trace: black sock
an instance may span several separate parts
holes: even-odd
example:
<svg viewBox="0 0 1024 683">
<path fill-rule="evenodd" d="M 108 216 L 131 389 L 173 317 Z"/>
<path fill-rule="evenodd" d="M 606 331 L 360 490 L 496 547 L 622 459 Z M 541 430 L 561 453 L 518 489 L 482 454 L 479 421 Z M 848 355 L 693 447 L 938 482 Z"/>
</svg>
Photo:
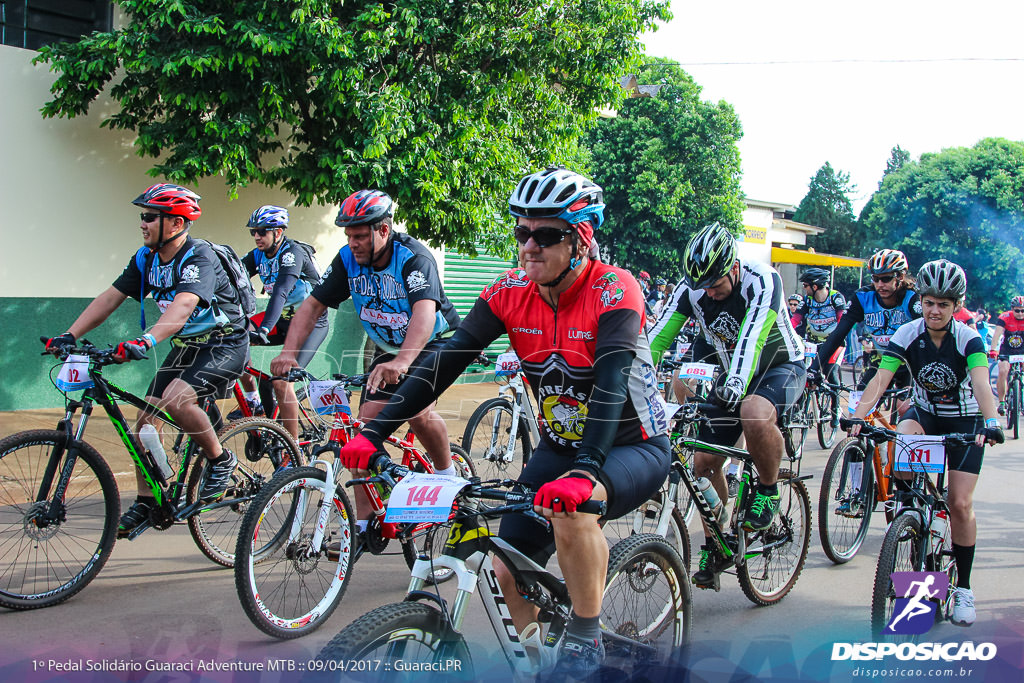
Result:
<svg viewBox="0 0 1024 683">
<path fill-rule="evenodd" d="M 157 504 L 154 496 L 148 495 L 145 496 L 141 494 L 137 496 L 136 502 L 137 502 L 153 507 Z"/>
<path fill-rule="evenodd" d="M 759 483 L 758 488 L 760 493 L 771 496 L 778 494 L 778 486 L 777 482 L 769 485 L 763 483 Z"/>
<path fill-rule="evenodd" d="M 571 620 L 567 629 L 567 634 L 572 636 L 579 640 L 590 642 L 597 642 L 600 638 L 600 616 L 596 616 L 591 618 L 582 618 L 573 611 L 571 616 Z"/>
<path fill-rule="evenodd" d="M 964 546 L 953 543 L 952 550 L 957 569 L 957 587 L 961 587 L 966 589 L 970 589 L 970 577 L 972 569 L 976 545 Z"/>
<path fill-rule="evenodd" d="M 223 449 L 220 457 L 210 459 L 210 463 L 222 463 L 226 462 L 230 459 L 230 455 L 227 449 Z"/>
</svg>

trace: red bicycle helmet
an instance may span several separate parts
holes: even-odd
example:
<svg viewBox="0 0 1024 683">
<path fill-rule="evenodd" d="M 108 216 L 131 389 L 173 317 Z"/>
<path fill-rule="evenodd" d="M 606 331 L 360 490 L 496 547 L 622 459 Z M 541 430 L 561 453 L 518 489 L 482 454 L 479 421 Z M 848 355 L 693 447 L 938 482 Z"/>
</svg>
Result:
<svg viewBox="0 0 1024 683">
<path fill-rule="evenodd" d="M 176 185 L 165 183 L 161 183 L 149 187 L 131 203 L 138 206 L 154 209 L 168 215 L 180 216 L 190 221 L 197 219 L 201 214 L 201 209 L 198 202 L 202 198 L 197 194 L 185 188 Z"/>
<path fill-rule="evenodd" d="M 385 218 L 393 216 L 393 202 L 389 195 L 379 190 L 360 190 L 347 197 L 342 203 L 335 221 L 335 225 L 342 227 L 356 226 L 373 224 Z"/>
</svg>

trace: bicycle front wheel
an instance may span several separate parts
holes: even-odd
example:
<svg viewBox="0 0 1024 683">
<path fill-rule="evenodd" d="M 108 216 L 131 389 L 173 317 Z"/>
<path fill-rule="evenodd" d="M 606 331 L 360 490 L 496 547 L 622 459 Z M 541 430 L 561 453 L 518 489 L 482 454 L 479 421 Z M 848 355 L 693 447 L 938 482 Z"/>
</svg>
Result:
<svg viewBox="0 0 1024 683">
<path fill-rule="evenodd" d="M 236 589 L 244 611 L 254 625 L 267 634 L 282 639 L 299 637 L 315 630 L 332 614 L 342 598 L 350 575 L 354 542 L 351 505 L 342 487 L 327 484 L 325 471 L 312 467 L 284 469 L 262 489 L 248 508 L 241 523 L 235 551 L 237 561 L 234 568 Z M 312 543 L 326 489 L 331 491 L 330 509 L 322 543 L 314 549 Z"/>
<path fill-rule="evenodd" d="M 1008 426 L 1012 431 L 1014 440 L 1019 438 L 1019 426 L 1021 409 L 1022 391 L 1021 383 L 1019 379 L 1015 379 L 1011 386 L 1010 397 L 1007 408 Z"/>
<path fill-rule="evenodd" d="M 421 670 L 437 672 L 434 676 L 426 676 L 427 680 L 476 680 L 470 651 L 462 635 L 448 629 L 444 615 L 435 607 L 423 603 L 404 602 L 383 605 L 359 617 L 335 636 L 320 652 L 311 666 L 316 671 L 337 673 L 316 676 L 317 680 L 385 681 L 389 683 L 420 682 L 425 679 Z M 338 663 L 362 662 L 370 665 L 360 670 L 344 672 Z"/>
<path fill-rule="evenodd" d="M 779 602 L 795 585 L 806 559 L 809 543 L 811 516 L 809 496 L 803 481 L 789 479 L 793 476 L 788 470 L 780 469 L 778 476 L 780 499 L 780 508 L 770 527 L 764 531 L 747 532 L 746 561 L 737 568 L 737 575 L 744 594 L 755 604 L 770 605 Z"/>
<path fill-rule="evenodd" d="M 831 453 L 823 472 L 818 504 L 819 526 L 819 536 L 824 552 L 833 563 L 842 564 L 853 558 L 859 550 L 867 533 L 874 505 L 874 472 L 870 455 L 865 452 L 859 439 L 847 438 L 839 443 Z"/>
<path fill-rule="evenodd" d="M 528 426 L 524 417 L 519 417 L 515 443 L 510 444 L 514 414 L 511 401 L 502 397 L 495 397 L 485 401 L 478 406 L 469 419 L 462 440 L 462 446 L 468 454 L 483 481 L 517 477 L 532 454 L 532 444 Z"/>
<path fill-rule="evenodd" d="M 912 514 L 902 514 L 897 517 L 890 526 L 883 540 L 878 560 L 873 589 L 871 608 L 871 632 L 877 636 L 893 634 L 884 632 L 892 618 L 898 597 L 890 575 L 894 572 L 922 571 L 924 567 L 921 551 L 924 531 L 918 518 Z"/>
<path fill-rule="evenodd" d="M 815 393 L 818 410 L 817 434 L 819 445 L 824 449 L 832 447 L 835 441 L 839 425 L 839 403 L 836 395 L 824 391 L 820 391 Z"/>
<path fill-rule="evenodd" d="M 57 468 L 46 491 L 40 491 L 46 469 L 54 453 L 63 453 L 66 433 L 53 430 L 31 430 L 9 436 L 0 441 L 0 598 L 0 605 L 12 609 L 25 610 L 51 606 L 66 600 L 87 586 L 108 560 L 115 542 L 120 506 L 118 487 L 109 466 L 92 446 L 80 441 L 76 451 L 76 460 L 56 515 L 49 517 L 48 512 L 68 454 L 58 455 Z"/>
<path fill-rule="evenodd" d="M 787 455 L 794 460 L 802 457 L 804 447 L 809 431 L 815 420 L 814 410 L 815 406 L 809 395 L 806 391 L 791 409 L 783 431 L 784 443 Z"/>
<path fill-rule="evenodd" d="M 663 538 L 649 534 L 632 535 L 618 543 L 610 551 L 606 584 L 601 611 L 601 628 L 631 641 L 655 648 L 657 661 L 666 661 L 674 651 L 688 641 L 691 628 L 691 607 L 690 582 L 678 554 Z M 618 659 L 624 666 L 638 660 L 628 643 L 618 639 L 611 639 L 606 635 L 604 641 L 608 657 L 618 667 Z"/>
<path fill-rule="evenodd" d="M 279 423 L 263 418 L 249 418 L 228 423 L 217 436 L 224 448 L 232 451 L 238 457 L 238 464 L 232 478 L 232 482 L 223 498 L 204 507 L 188 518 L 188 526 L 196 545 L 211 561 L 229 568 L 234 565 L 234 554 L 242 519 L 251 502 L 261 488 L 281 469 L 305 465 L 306 457 L 286 430 Z M 186 501 L 190 504 L 197 502 L 209 460 L 204 457 L 197 457 L 189 475 Z"/>
</svg>

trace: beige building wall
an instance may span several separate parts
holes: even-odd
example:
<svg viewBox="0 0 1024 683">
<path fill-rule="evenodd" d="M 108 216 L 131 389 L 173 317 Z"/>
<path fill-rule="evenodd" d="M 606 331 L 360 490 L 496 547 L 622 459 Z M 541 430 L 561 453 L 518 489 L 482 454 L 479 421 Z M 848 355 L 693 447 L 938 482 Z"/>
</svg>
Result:
<svg viewBox="0 0 1024 683">
<path fill-rule="evenodd" d="M 4 297 L 93 297 L 111 284 L 140 244 L 138 209 L 129 202 L 149 186 L 164 179 L 146 175 L 154 160 L 137 157 L 132 146 L 133 134 L 101 128 L 99 123 L 115 109 L 105 96 L 92 106 L 88 115 L 70 119 L 43 119 L 39 110 L 50 98 L 49 89 L 55 77 L 44 65 L 32 66 L 35 51 L 0 45 L 0 84 L 5 100 L 0 107 L 0 130 L 4 130 L 3 158 L 0 167 L 0 290 Z M 258 185 L 240 189 L 237 199 L 229 200 L 222 178 L 209 178 L 189 187 L 201 194 L 203 214 L 191 230 L 193 235 L 232 245 L 240 254 L 253 249 L 252 239 L 244 227 L 252 210 L 265 203 L 286 206 L 291 214 L 289 235 L 314 244 L 320 264 L 325 269 L 345 237 L 333 224 L 336 206 L 295 207 L 287 194 Z"/>
</svg>

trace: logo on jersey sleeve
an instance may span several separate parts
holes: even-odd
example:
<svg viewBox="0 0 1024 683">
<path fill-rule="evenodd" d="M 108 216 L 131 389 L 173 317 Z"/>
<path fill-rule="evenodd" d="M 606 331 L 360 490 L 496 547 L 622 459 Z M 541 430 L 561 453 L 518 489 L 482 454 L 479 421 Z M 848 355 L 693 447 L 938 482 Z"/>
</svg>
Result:
<svg viewBox="0 0 1024 683">
<path fill-rule="evenodd" d="M 294 266 L 296 262 L 295 255 L 290 251 L 281 256 L 280 262 L 282 267 Z"/>
<path fill-rule="evenodd" d="M 1008 335 L 1007 340 L 1009 346 L 1015 349 L 1019 348 L 1024 345 L 1024 337 L 1018 334 L 1014 334 L 1012 335 Z"/>
<path fill-rule="evenodd" d="M 919 299 L 913 303 L 913 312 L 921 316 L 922 312 L 922 305 Z"/>
<path fill-rule="evenodd" d="M 417 292 L 428 287 L 429 284 L 425 275 L 420 270 L 413 270 L 407 278 L 407 288 L 409 292 Z"/>
<path fill-rule="evenodd" d="M 613 307 L 623 300 L 625 291 L 620 279 L 614 272 L 608 272 L 596 280 L 592 287 L 597 290 L 601 290 L 600 301 L 606 307 Z"/>
<path fill-rule="evenodd" d="M 198 266 L 194 264 L 189 265 L 184 267 L 182 271 L 181 282 L 186 284 L 193 283 L 200 283 L 200 275 Z"/>
<path fill-rule="evenodd" d="M 708 326 L 708 330 L 726 344 L 732 345 L 737 342 L 740 329 L 740 323 L 728 313 L 723 311 L 719 313 L 715 320 Z"/>
<path fill-rule="evenodd" d="M 518 289 L 528 287 L 530 282 L 526 277 L 525 271 L 521 269 L 507 271 L 499 276 L 481 292 L 481 298 L 488 302 L 500 292 L 506 289 Z"/>
</svg>

